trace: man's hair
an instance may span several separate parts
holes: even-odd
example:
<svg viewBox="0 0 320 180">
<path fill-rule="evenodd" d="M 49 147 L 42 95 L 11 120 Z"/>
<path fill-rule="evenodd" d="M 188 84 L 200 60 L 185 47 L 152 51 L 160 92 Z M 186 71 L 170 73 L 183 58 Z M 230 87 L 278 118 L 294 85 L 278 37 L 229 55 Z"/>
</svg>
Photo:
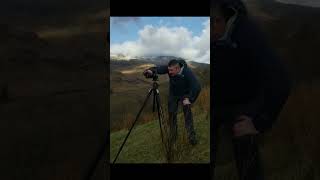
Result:
<svg viewBox="0 0 320 180">
<path fill-rule="evenodd" d="M 245 15 L 246 17 L 247 13 L 247 10 L 245 4 L 240 0 L 215 0 L 212 5 L 213 7 L 213 11 L 217 11 L 220 14 L 225 18 L 228 20 L 229 18 L 233 16 L 235 12 L 234 10 L 235 10 L 239 13 L 237 14 Z"/>
<path fill-rule="evenodd" d="M 173 59 L 169 61 L 168 66 L 169 67 L 173 66 L 178 64 L 181 68 L 182 66 L 182 64 L 178 61 L 180 60 L 174 59 Z"/>
</svg>

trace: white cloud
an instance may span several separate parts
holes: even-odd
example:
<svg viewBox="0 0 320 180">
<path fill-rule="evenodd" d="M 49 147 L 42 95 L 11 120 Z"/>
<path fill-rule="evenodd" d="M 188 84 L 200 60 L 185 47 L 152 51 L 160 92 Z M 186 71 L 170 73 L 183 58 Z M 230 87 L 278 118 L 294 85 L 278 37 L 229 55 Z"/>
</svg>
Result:
<svg viewBox="0 0 320 180">
<path fill-rule="evenodd" d="M 118 44 L 111 44 L 110 50 L 111 54 L 122 54 L 133 57 L 136 56 L 149 56 L 164 55 L 181 57 L 193 61 L 206 63 L 210 63 L 210 23 L 208 19 L 207 21 L 203 23 L 203 28 L 202 33 L 198 36 L 194 36 L 191 31 L 184 27 L 169 27 L 165 26 L 155 27 L 151 25 L 147 25 L 142 29 L 138 32 L 139 36 L 138 40 L 134 41 L 128 41 Z"/>
</svg>

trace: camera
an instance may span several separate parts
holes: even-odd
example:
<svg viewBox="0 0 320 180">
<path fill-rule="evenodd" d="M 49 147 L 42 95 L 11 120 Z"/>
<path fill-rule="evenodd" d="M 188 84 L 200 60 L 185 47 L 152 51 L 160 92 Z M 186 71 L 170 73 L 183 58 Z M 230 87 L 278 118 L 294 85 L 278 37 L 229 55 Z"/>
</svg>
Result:
<svg viewBox="0 0 320 180">
<path fill-rule="evenodd" d="M 143 73 L 144 76 L 149 79 L 150 78 L 154 79 L 153 80 L 153 81 L 157 81 L 158 79 L 158 75 L 156 70 L 152 69 L 149 69 L 147 70 L 146 69 Z M 148 71 L 149 70 L 153 72 L 151 73 L 148 72 Z"/>
</svg>

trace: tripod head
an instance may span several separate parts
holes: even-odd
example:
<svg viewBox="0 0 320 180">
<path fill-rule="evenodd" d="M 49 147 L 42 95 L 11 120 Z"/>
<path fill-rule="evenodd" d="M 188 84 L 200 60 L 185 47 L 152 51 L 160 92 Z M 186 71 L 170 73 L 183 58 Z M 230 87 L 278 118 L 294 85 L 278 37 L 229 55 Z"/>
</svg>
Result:
<svg viewBox="0 0 320 180">
<path fill-rule="evenodd" d="M 153 88 L 151 89 L 154 89 L 158 91 L 157 88 L 158 90 L 159 84 L 157 83 L 158 79 L 158 75 L 155 75 L 152 80 L 153 82 Z"/>
<path fill-rule="evenodd" d="M 149 69 L 144 71 L 143 74 L 147 79 L 151 79 L 152 77 L 153 85 L 152 89 L 157 89 L 159 85 L 158 86 L 157 80 L 158 82 L 158 76 L 157 71 L 153 68 L 154 69 Z"/>
<path fill-rule="evenodd" d="M 152 78 L 152 80 L 155 81 L 153 82 L 158 81 L 158 75 L 155 73 Z"/>
</svg>

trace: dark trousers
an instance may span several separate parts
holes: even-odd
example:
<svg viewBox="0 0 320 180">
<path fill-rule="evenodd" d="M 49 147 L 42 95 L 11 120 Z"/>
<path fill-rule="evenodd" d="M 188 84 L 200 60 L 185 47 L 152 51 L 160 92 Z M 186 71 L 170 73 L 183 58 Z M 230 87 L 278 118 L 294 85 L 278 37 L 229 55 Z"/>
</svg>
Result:
<svg viewBox="0 0 320 180">
<path fill-rule="evenodd" d="M 247 135 L 240 137 L 233 137 L 232 132 L 232 128 L 235 122 L 236 121 L 228 121 L 224 123 L 224 124 L 229 133 L 231 133 L 233 148 L 234 155 L 238 172 L 238 174 L 239 180 L 263 180 L 264 178 L 262 168 L 257 140 L 257 135 Z M 218 128 L 221 128 L 221 120 L 219 123 L 219 119 L 216 119 L 217 122 L 215 131 L 215 138 L 213 138 L 214 142 L 213 143 L 213 161 L 215 162 L 216 158 L 216 154 L 218 146 L 217 139 L 217 133 Z"/>
<path fill-rule="evenodd" d="M 181 102 L 183 109 L 185 123 L 185 127 L 187 131 L 189 141 L 192 141 L 190 140 L 195 139 L 195 132 L 193 122 L 193 117 L 191 109 L 191 105 L 183 105 L 182 103 L 182 99 L 174 97 L 169 97 L 168 107 L 169 115 L 170 134 L 170 138 L 171 142 L 175 142 L 177 138 L 178 134 L 177 129 L 178 128 L 177 121 L 177 116 L 178 106 Z"/>
<path fill-rule="evenodd" d="M 236 163 L 236 164 L 238 171 L 239 180 L 261 180 L 265 179 L 263 177 L 261 164 L 258 146 L 257 141 L 257 136 L 255 135 L 248 135 L 241 137 L 233 138 L 233 144 Z"/>
</svg>

